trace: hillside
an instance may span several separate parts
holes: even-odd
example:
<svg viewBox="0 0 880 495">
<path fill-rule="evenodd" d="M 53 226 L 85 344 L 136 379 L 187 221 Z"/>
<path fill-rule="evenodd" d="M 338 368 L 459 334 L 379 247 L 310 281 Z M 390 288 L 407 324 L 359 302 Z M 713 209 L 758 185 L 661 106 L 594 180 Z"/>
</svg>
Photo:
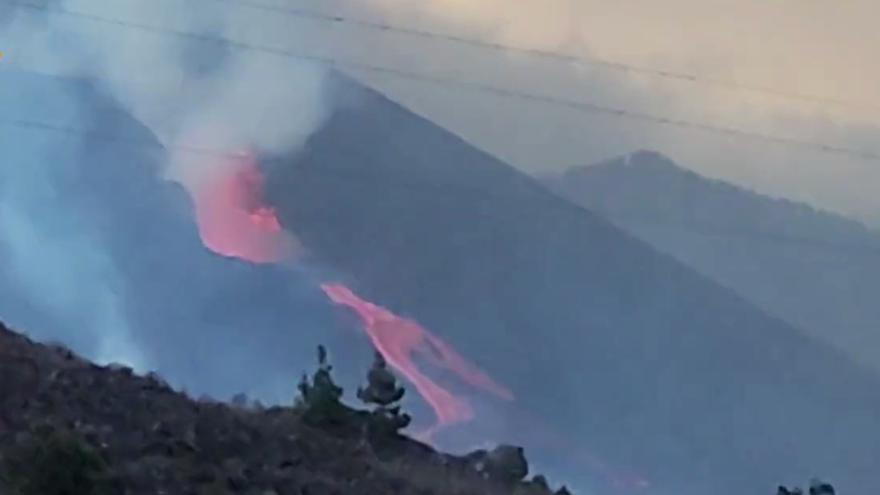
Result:
<svg viewBox="0 0 880 495">
<path fill-rule="evenodd" d="M 368 364 L 370 347 L 353 312 L 330 303 L 315 282 L 342 279 L 361 296 L 424 324 L 514 393 L 514 402 L 475 397 L 476 421 L 437 439 L 462 451 L 488 440 L 526 445 L 535 464 L 607 494 L 649 485 L 656 492 L 764 493 L 781 482 L 825 475 L 848 493 L 880 486 L 872 460 L 880 457 L 878 380 L 837 353 L 595 215 L 561 199 L 530 178 L 374 92 L 340 76 L 331 91 L 337 105 L 325 126 L 296 155 L 264 159 L 270 197 L 285 226 L 299 235 L 313 255 L 296 267 L 258 266 L 212 255 L 199 241 L 191 205 L 181 190 L 157 177 L 157 169 L 167 157 L 155 137 L 93 83 L 24 74 L 0 73 L 3 108 L 15 118 L 27 117 L 95 131 L 87 135 L 15 127 L 0 134 L 8 158 L 0 167 L 0 273 L 0 315 L 37 339 L 63 341 L 89 357 L 124 359 L 128 350 L 178 388 L 224 398 L 241 391 L 272 403 L 291 401 L 291 378 L 310 365 L 315 344 L 325 341 L 334 352 L 339 378 L 349 389 Z M 425 418 L 425 407 L 411 394 L 406 408 Z M 121 142 L 101 138 L 109 134 L 131 138 Z"/>
<path fill-rule="evenodd" d="M 334 82 L 339 104 L 325 126 L 298 152 L 269 166 L 269 194 L 285 226 L 296 232 L 317 257 L 348 273 L 357 291 L 400 314 L 412 316 L 478 360 L 490 373 L 512 388 L 519 407 L 552 423 L 576 448 L 546 445 L 534 455 L 580 476 L 593 477 L 597 465 L 634 470 L 660 492 L 757 493 L 779 480 L 824 473 L 854 493 L 880 484 L 867 459 L 880 459 L 880 388 L 877 379 L 845 357 L 678 262 L 630 236 L 597 215 L 565 201 L 525 175 L 373 91 L 340 77 Z M 540 445 L 540 434 L 509 416 L 502 416 L 512 439 L 527 445 Z M 577 450 L 587 449 L 602 461 L 587 464 Z"/>
<path fill-rule="evenodd" d="M 870 231 L 860 223 L 795 202 L 771 198 L 719 181 L 707 179 L 684 169 L 657 153 L 639 152 L 592 166 L 571 168 L 562 175 L 547 178 L 547 183 L 565 197 L 604 216 L 625 230 L 737 292 L 770 313 L 838 347 L 867 366 L 880 372 L 880 333 L 877 329 L 880 312 L 871 295 L 880 290 L 880 233 Z"/>
<path fill-rule="evenodd" d="M 406 495 L 552 495 L 542 477 L 525 483 L 506 477 L 509 461 L 489 453 L 476 453 L 465 459 L 442 454 L 405 437 L 390 436 L 381 443 L 360 433 L 361 413 L 351 409 L 349 423 L 318 427 L 305 421 L 301 408 L 268 407 L 241 402 L 235 406 L 206 400 L 196 401 L 169 387 L 158 375 L 139 376 L 119 364 L 103 367 L 90 363 L 62 347 L 37 344 L 0 325 L 0 459 L 2 479 L 19 479 L 23 474 L 5 469 L 17 462 L 62 455 L 46 449 L 37 458 L 20 454 L 34 442 L 44 441 L 43 446 L 66 445 L 60 438 L 77 440 L 83 456 L 95 455 L 105 467 L 94 477 L 109 494 L 207 494 L 312 495 L 384 493 Z M 41 465 L 20 468 L 55 483 L 63 483 L 56 473 L 75 472 L 73 465 Z"/>
</svg>

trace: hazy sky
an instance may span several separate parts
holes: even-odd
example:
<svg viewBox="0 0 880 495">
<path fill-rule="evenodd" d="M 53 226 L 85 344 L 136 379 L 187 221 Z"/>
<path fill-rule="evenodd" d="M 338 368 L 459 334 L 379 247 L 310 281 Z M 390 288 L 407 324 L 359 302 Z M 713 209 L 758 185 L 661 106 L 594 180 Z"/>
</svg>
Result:
<svg viewBox="0 0 880 495">
<path fill-rule="evenodd" d="M 554 95 L 674 118 L 686 119 L 773 135 L 880 152 L 880 32 L 877 28 L 880 4 L 871 0 L 820 1 L 816 0 L 685 0 L 649 1 L 551 0 L 510 2 L 503 0 L 345 0 L 321 4 L 320 10 L 499 42 L 503 44 L 552 50 L 776 90 L 849 101 L 852 105 L 824 104 L 714 86 L 548 61 L 532 57 L 360 29 L 333 29 L 335 48 L 343 56 L 538 93 Z M 588 163 L 637 148 L 658 148 L 688 167 L 710 176 L 725 178 L 768 193 L 790 197 L 880 223 L 880 163 L 776 145 L 588 114 L 461 89 L 407 82 L 391 76 L 359 73 L 403 102 L 516 165 L 534 171 Z M 298 0 L 297 5 L 314 9 L 318 4 L 311 0 Z"/>
<path fill-rule="evenodd" d="M 116 18 L 181 30 L 215 32 L 235 40 L 304 53 L 356 61 L 604 105 L 664 117 L 880 153 L 880 32 L 877 28 L 880 6 L 875 0 L 614 0 L 236 0 L 117 0 L 112 4 L 91 0 L 60 0 L 60 4 Z M 465 89 L 409 81 L 387 74 L 353 71 L 355 75 L 476 144 L 526 170 L 544 172 L 592 162 L 641 148 L 657 149 L 697 172 L 852 215 L 880 226 L 880 163 L 757 141 L 582 112 Z M 320 21 L 253 8 L 253 4 L 293 7 L 530 48 L 557 51 L 748 85 L 850 101 L 851 105 L 825 104 L 569 63 L 381 31 L 345 23 Z M 174 88 L 178 96 L 165 103 L 170 114 L 179 110 L 178 73 L 156 68 L 168 58 L 160 36 L 112 26 L 88 25 L 88 36 L 96 36 L 97 53 L 110 52 L 125 61 L 116 68 L 128 79 L 164 77 L 165 89 Z M 223 79 L 249 71 L 239 89 L 253 88 L 251 80 L 276 81 L 270 91 L 251 91 L 260 102 L 278 93 L 291 101 L 312 101 L 318 98 L 313 75 L 279 79 L 284 71 L 257 69 L 275 67 L 266 54 L 244 51 L 240 60 L 257 62 L 228 64 Z M 228 114 L 230 108 L 281 109 L 281 105 L 246 105 L 241 102 L 209 115 Z M 154 98 L 139 102 L 141 108 L 160 116 L 162 102 Z M 20 63 L 11 47 L 3 63 Z M 302 94 L 294 99 L 283 83 L 291 88 L 303 86 Z M 303 104 L 307 117 L 321 111 Z M 112 31 L 127 38 L 123 43 L 109 36 Z M 230 96 L 249 94 L 236 89 Z M 259 123 L 259 111 L 249 121 Z"/>
</svg>

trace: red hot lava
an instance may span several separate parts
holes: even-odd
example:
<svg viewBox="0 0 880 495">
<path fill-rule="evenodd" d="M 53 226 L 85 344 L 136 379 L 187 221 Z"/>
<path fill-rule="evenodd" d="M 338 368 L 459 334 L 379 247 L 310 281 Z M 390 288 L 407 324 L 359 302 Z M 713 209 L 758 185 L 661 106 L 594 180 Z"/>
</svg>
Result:
<svg viewBox="0 0 880 495">
<path fill-rule="evenodd" d="M 281 261 L 290 254 L 292 239 L 281 227 L 273 210 L 262 203 L 264 181 L 252 153 L 246 153 L 238 157 L 229 157 L 229 163 L 218 167 L 219 172 L 215 174 L 195 192 L 196 215 L 202 243 L 211 250 L 221 255 L 239 258 L 256 263 L 272 263 Z"/>
<path fill-rule="evenodd" d="M 460 355 L 447 344 L 414 321 L 400 317 L 386 309 L 360 298 L 344 285 L 337 283 L 323 283 L 321 288 L 334 303 L 350 308 L 359 316 L 365 331 L 374 346 L 396 370 L 412 384 L 437 415 L 437 424 L 426 433 L 427 437 L 437 428 L 473 419 L 474 412 L 469 403 L 438 384 L 422 372 L 413 360 L 416 355 L 432 365 L 449 371 L 470 385 L 506 400 L 513 400 L 513 394 Z M 294 238 L 282 229 L 275 212 L 263 202 L 264 181 L 253 154 L 248 152 L 229 159 L 228 163 L 221 163 L 216 174 L 197 189 L 190 192 L 195 202 L 199 232 L 204 245 L 215 253 L 256 263 L 273 263 L 283 261 L 293 253 Z M 618 475 L 596 458 L 587 455 L 588 465 L 606 474 L 619 486 L 643 488 L 648 484 L 639 478 Z"/>
<path fill-rule="evenodd" d="M 245 153 L 216 168 L 219 172 L 193 193 L 200 236 L 205 246 L 216 253 L 257 263 L 271 263 L 283 261 L 290 253 L 292 237 L 282 229 L 274 210 L 263 203 L 264 180 L 252 153 Z M 352 308 L 360 316 L 367 334 L 374 346 L 396 370 L 412 383 L 420 394 L 435 412 L 440 427 L 473 419 L 474 413 L 468 402 L 439 385 L 421 371 L 413 360 L 413 354 L 418 354 L 433 365 L 451 371 L 467 383 L 505 399 L 513 400 L 512 393 L 498 384 L 456 352 L 448 345 L 413 321 L 398 317 L 389 311 L 360 298 L 342 284 L 321 284 L 324 291 L 333 302 Z"/>
<path fill-rule="evenodd" d="M 439 427 L 470 420 L 474 414 L 469 404 L 440 386 L 420 371 L 412 356 L 417 353 L 433 364 L 451 371 L 468 383 L 504 399 L 513 400 L 513 395 L 509 390 L 495 382 L 483 372 L 468 362 L 445 343 L 415 322 L 398 316 L 383 308 L 360 298 L 344 285 L 324 283 L 321 288 L 335 303 L 349 307 L 357 313 L 374 347 L 379 350 L 388 362 L 411 382 L 436 413 Z"/>
</svg>

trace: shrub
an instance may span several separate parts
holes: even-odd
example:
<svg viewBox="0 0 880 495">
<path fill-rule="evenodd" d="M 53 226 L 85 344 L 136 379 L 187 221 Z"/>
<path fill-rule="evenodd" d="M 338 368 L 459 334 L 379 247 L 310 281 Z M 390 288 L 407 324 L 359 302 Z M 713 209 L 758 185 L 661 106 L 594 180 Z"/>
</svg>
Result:
<svg viewBox="0 0 880 495">
<path fill-rule="evenodd" d="M 3 463 L 3 481 L 17 495 L 110 495 L 116 493 L 108 475 L 108 467 L 100 456 L 85 441 L 70 433 L 47 428 L 41 428 L 29 434 L 25 440 L 12 447 L 5 453 Z"/>
</svg>

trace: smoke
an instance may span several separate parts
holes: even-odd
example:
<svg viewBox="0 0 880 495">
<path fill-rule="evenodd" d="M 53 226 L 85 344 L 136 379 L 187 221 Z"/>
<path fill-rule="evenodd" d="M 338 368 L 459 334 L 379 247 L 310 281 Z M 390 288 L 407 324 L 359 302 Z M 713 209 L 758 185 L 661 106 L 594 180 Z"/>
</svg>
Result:
<svg viewBox="0 0 880 495">
<path fill-rule="evenodd" d="M 253 147 L 261 151 L 278 153 L 297 148 L 322 121 L 325 111 L 322 89 L 324 70 L 321 66 L 233 45 L 220 39 L 247 44 L 284 44 L 290 36 L 280 30 L 265 29 L 265 25 L 237 14 L 234 5 L 222 2 L 183 2 L 172 0 L 149 2 L 125 0 L 109 4 L 94 0 L 66 0 L 59 5 L 67 11 L 123 21 L 115 25 L 54 14 L 48 15 L 51 28 L 61 32 L 69 51 L 58 55 L 78 62 L 70 73 L 95 78 L 167 147 L 172 149 L 189 148 L 234 152 Z M 176 154 L 164 173 L 192 189 L 197 189 L 223 162 L 182 152 Z M 125 23 L 159 30 L 140 30 Z"/>
<path fill-rule="evenodd" d="M 0 47 L 4 52 L 0 105 L 4 119 L 41 122 L 62 128 L 130 138 L 129 144 L 6 125 L 0 135 L 4 148 L 0 177 L 0 252 L 4 257 L 2 294 L 16 297 L 2 305 L 3 317 L 40 338 L 61 340 L 92 359 L 122 362 L 141 368 L 166 368 L 191 387 L 222 394 L 245 383 L 240 377 L 221 387 L 209 371 L 221 358 L 213 355 L 200 374 L 175 361 L 187 361 L 171 348 L 162 329 L 144 330 L 160 322 L 173 335 L 171 318 L 210 329 L 198 316 L 217 300 L 217 281 L 193 280 L 162 290 L 156 286 L 173 280 L 169 267 L 214 262 L 203 257 L 208 251 L 192 242 L 194 206 L 163 180 L 179 183 L 197 202 L 237 165 L 234 157 L 246 152 L 285 153 L 296 149 L 323 121 L 326 111 L 323 90 L 325 70 L 315 64 L 241 48 L 246 43 L 287 45 L 295 42 L 295 32 L 254 22 L 224 2 L 48 0 L 31 5 L 4 5 L 0 20 Z M 259 275 L 212 265 L 215 273 L 225 273 L 230 283 L 241 283 L 245 292 Z M 278 232 L 278 241 L 288 257 L 298 244 L 291 233 Z M 231 365 L 229 375 L 256 364 L 243 349 L 240 365 Z M 175 295 L 193 306 L 190 311 L 160 298 Z M 194 327 L 179 339 L 197 342 L 205 337 Z M 277 281 L 287 297 L 297 284 Z M 241 309 L 247 316 L 260 309 L 254 303 Z M 148 315 L 150 303 L 168 316 Z M 88 16 L 120 20 L 116 24 L 96 21 Z M 294 359 L 282 369 L 303 363 Z M 34 71 L 54 78 L 33 77 Z M 261 389 L 271 396 L 271 384 Z M 314 314 L 314 303 L 304 303 Z"/>
<path fill-rule="evenodd" d="M 56 316 L 54 330 L 66 333 L 66 340 L 76 351 L 88 351 L 97 362 L 125 361 L 138 368 L 142 366 L 142 357 L 127 342 L 130 331 L 123 315 L 124 307 L 119 295 L 120 280 L 112 261 L 106 254 L 87 218 L 75 213 L 58 217 L 57 213 L 71 205 L 59 204 L 58 198 L 62 196 L 54 185 L 58 179 L 47 174 L 62 172 L 41 167 L 40 163 L 57 163 L 57 158 L 34 147 L 24 146 L 21 140 L 10 142 L 0 138 L 4 149 L 20 151 L 17 156 L 7 157 L 0 173 L 0 228 L 3 234 L 0 244 L 5 263 L 9 271 L 7 284 L 17 285 L 17 289 L 4 289 L 10 292 L 18 290 L 38 304 L 37 311 Z M 14 308 L 4 305 L 4 314 Z"/>
<path fill-rule="evenodd" d="M 277 26 L 274 30 L 238 12 L 234 4 L 214 1 L 199 2 L 122 0 L 110 3 L 93 0 L 60 0 L 42 2 L 46 10 L 15 7 L 5 15 L 7 21 L 1 37 L 4 45 L 16 48 L 9 53 L 15 65 L 40 72 L 91 79 L 111 94 L 132 115 L 143 124 L 169 149 L 190 149 L 174 155 L 162 173 L 194 190 L 223 162 L 191 153 L 192 149 L 238 152 L 250 146 L 269 153 L 295 150 L 321 122 L 326 113 L 322 89 L 326 69 L 315 64 L 247 48 L 247 44 L 289 46 L 296 35 Z"/>
<path fill-rule="evenodd" d="M 74 347 L 88 356 L 160 370 L 175 383 L 197 392 L 224 395 L 243 390 L 272 402 L 288 400 L 290 378 L 307 365 L 312 342 L 332 340 L 334 324 L 327 300 L 315 284 L 284 265 L 303 251 L 293 234 L 282 229 L 270 208 L 260 203 L 263 185 L 257 155 L 284 155 L 296 150 L 325 117 L 324 69 L 315 65 L 242 48 L 245 43 L 284 46 L 287 32 L 250 19 L 231 3 L 123 0 L 106 6 L 95 1 L 71 0 L 50 4 L 63 12 L 19 11 L 4 34 L 9 44 L 20 48 L 14 61 L 45 73 L 82 78 L 80 91 L 71 91 L 69 81 L 58 79 L 54 88 L 38 88 L 24 105 L 13 101 L 40 77 L 6 74 L 6 99 L 23 118 L 128 138 L 148 148 L 79 137 L 63 140 L 16 128 L 19 137 L 7 146 L 28 160 L 27 167 L 3 166 L 16 193 L 2 195 L 9 254 L 5 259 L 20 283 L 8 289 L 11 294 L 26 286 L 29 300 L 44 301 L 42 313 L 52 315 L 52 322 L 38 319 L 41 312 L 7 308 L 3 314 L 16 316 L 23 328 L 54 328 L 46 337 L 70 342 L 84 340 Z M 489 380 L 434 337 L 430 348 L 451 362 L 444 363 L 474 380 Z M 470 407 L 420 374 L 436 393 L 446 393 L 452 406 Z M 337 367 L 344 379 L 361 370 L 356 355 L 349 365 Z M 64 15 L 64 11 L 120 21 L 115 25 Z M 165 178 L 184 187 L 188 201 L 175 189 L 161 183 Z M 59 95 L 64 101 L 36 102 L 45 93 Z M 473 413 L 468 409 L 462 418 L 440 417 L 441 422 L 466 421 Z M 161 33 L 126 25 L 161 27 Z M 181 39 L 167 32 L 192 33 Z M 392 331 L 382 342 L 395 341 Z M 220 37 L 234 43 L 212 42 Z"/>
</svg>

